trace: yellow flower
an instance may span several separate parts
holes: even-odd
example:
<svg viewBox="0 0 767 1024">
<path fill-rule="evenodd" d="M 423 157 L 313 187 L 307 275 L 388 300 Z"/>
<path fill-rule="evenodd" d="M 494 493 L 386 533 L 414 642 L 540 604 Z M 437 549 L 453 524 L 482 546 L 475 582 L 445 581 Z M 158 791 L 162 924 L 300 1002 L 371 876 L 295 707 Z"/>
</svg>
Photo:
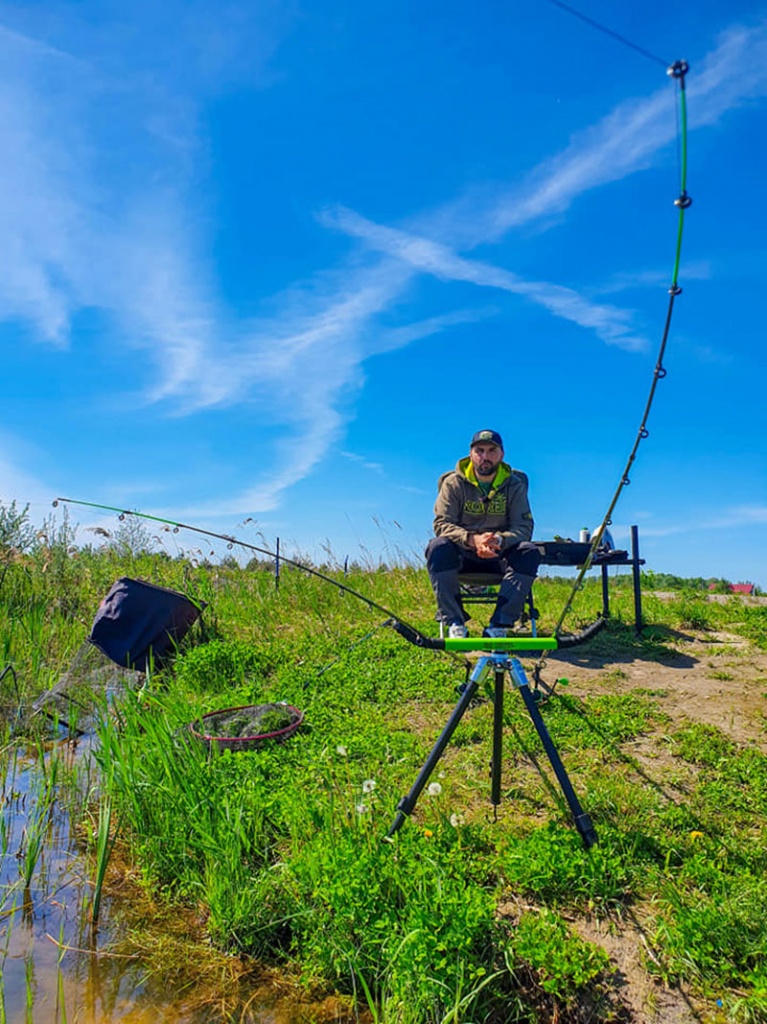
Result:
<svg viewBox="0 0 767 1024">
<path fill-rule="evenodd" d="M 689 833 L 690 839 L 698 839 L 703 838 L 703 833 L 700 831 L 694 830 Z"/>
<path fill-rule="evenodd" d="M 430 838 L 433 837 L 433 831 L 429 829 L 423 829 L 423 834 L 426 838 Z"/>
</svg>

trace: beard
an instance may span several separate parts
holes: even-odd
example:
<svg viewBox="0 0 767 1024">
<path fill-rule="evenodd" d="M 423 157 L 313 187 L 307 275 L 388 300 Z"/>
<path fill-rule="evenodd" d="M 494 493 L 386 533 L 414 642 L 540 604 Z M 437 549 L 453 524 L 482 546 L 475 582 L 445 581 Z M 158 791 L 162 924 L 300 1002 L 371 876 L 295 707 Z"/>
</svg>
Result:
<svg viewBox="0 0 767 1024">
<path fill-rule="evenodd" d="M 482 460 L 477 468 L 477 473 L 482 476 L 489 476 L 493 475 L 495 471 L 495 467 L 491 461 L 487 460 Z"/>
</svg>

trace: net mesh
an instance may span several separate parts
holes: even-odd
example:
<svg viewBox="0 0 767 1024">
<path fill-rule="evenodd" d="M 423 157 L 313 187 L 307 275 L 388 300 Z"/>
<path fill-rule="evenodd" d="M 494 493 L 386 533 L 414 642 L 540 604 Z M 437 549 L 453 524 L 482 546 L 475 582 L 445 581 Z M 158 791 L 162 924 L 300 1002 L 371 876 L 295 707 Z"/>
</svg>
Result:
<svg viewBox="0 0 767 1024">
<path fill-rule="evenodd" d="M 94 729 L 100 713 L 113 699 L 130 689 L 138 689 L 145 681 L 145 673 L 121 667 L 112 661 L 90 642 L 86 641 L 78 650 L 69 668 L 59 679 L 56 684 L 37 699 L 30 709 L 31 716 L 42 714 L 72 732 L 84 733 Z"/>
<path fill-rule="evenodd" d="M 230 749 L 246 749 L 272 739 L 284 739 L 293 733 L 303 721 L 303 713 L 294 707 L 280 702 L 231 708 L 207 714 L 190 727 L 192 734 L 207 742 Z"/>
</svg>

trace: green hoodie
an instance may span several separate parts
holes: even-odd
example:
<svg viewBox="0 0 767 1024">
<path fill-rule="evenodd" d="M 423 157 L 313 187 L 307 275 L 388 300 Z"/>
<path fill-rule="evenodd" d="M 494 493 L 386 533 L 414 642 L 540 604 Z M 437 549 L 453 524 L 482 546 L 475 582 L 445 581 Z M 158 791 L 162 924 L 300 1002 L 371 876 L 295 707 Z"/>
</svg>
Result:
<svg viewBox="0 0 767 1024">
<path fill-rule="evenodd" d="M 489 494 L 485 497 L 479 487 L 471 460 L 468 456 L 457 462 L 455 470 L 441 475 L 438 485 L 438 495 L 434 509 L 434 532 L 436 536 L 448 538 L 469 551 L 468 535 L 490 532 L 500 534 L 502 550 L 532 538 L 533 520 L 528 500 L 528 478 L 522 471 L 512 469 L 507 463 L 500 463 Z"/>
</svg>

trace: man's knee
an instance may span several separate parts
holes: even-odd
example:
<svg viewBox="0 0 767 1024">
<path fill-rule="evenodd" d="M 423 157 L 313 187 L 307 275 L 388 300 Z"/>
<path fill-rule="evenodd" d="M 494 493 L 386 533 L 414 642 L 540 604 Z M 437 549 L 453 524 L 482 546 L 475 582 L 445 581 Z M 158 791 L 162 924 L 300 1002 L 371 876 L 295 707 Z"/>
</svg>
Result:
<svg viewBox="0 0 767 1024">
<path fill-rule="evenodd" d="M 531 542 L 522 542 L 504 553 L 509 567 L 518 573 L 532 577 L 536 576 L 542 557 L 537 545 Z"/>
<path fill-rule="evenodd" d="M 428 569 L 432 572 L 440 572 L 453 570 L 458 568 L 461 558 L 460 548 L 454 542 L 442 537 L 435 537 L 428 544 L 425 553 Z"/>
</svg>

